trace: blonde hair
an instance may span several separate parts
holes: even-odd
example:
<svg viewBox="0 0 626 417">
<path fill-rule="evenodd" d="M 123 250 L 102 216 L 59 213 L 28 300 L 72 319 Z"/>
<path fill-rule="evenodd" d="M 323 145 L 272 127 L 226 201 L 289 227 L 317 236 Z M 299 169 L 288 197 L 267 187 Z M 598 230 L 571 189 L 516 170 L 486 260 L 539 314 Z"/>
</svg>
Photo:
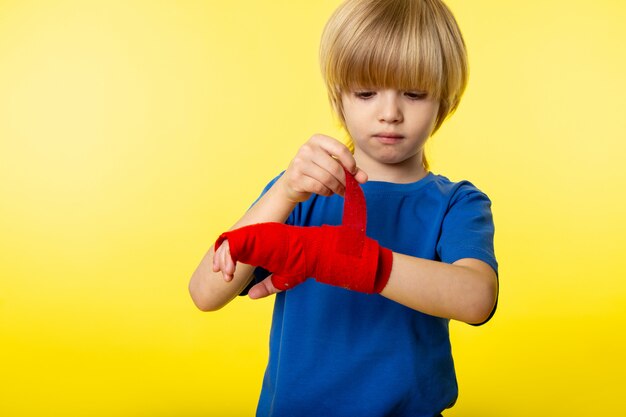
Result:
<svg viewBox="0 0 626 417">
<path fill-rule="evenodd" d="M 436 132 L 446 118 L 456 110 L 466 86 L 468 75 L 467 55 L 463 38 L 455 19 L 448 7 L 441 0 L 346 0 L 336 10 L 327 23 L 323 32 L 320 47 L 320 64 L 332 107 L 345 129 L 341 98 L 342 92 L 364 87 L 392 88 L 402 90 L 420 90 L 428 92 L 429 96 L 439 101 L 439 110 L 432 133 Z M 424 164 L 427 169 L 428 164 L 424 156 Z"/>
</svg>

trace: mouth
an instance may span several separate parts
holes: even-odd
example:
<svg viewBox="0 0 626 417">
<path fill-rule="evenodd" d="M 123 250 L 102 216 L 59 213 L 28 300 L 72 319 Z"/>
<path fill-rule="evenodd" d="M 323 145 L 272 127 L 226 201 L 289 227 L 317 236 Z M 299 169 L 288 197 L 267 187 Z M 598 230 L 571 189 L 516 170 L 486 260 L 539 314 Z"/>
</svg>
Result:
<svg viewBox="0 0 626 417">
<path fill-rule="evenodd" d="M 400 142 L 405 137 L 401 135 L 396 133 L 386 132 L 382 132 L 374 135 L 372 136 L 375 138 L 379 141 L 384 144 L 394 144 Z"/>
</svg>

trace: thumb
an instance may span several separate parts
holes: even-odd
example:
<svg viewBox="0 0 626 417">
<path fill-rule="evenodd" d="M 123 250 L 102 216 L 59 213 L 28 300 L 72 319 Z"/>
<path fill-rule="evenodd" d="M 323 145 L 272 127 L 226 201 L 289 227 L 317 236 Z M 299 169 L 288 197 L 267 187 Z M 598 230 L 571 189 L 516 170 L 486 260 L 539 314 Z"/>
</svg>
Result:
<svg viewBox="0 0 626 417">
<path fill-rule="evenodd" d="M 252 299 L 257 299 L 264 298 L 271 295 L 282 291 L 274 286 L 272 279 L 275 275 L 273 275 L 266 278 L 262 281 L 254 285 L 248 292 L 248 296 Z"/>
<path fill-rule="evenodd" d="M 361 169 L 362 168 L 357 167 L 357 171 L 354 175 L 355 179 L 361 184 L 363 184 L 367 182 L 368 180 L 368 176 L 366 172 Z"/>
</svg>

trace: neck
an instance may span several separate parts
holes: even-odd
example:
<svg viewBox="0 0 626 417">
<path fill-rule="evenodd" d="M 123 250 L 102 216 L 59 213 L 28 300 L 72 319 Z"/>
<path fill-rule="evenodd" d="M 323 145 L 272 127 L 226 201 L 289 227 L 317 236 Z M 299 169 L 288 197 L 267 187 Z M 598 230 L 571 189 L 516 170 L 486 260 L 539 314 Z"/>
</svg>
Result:
<svg viewBox="0 0 626 417">
<path fill-rule="evenodd" d="M 381 181 L 393 183 L 410 183 L 415 182 L 425 177 L 428 173 L 423 164 L 422 160 L 423 150 L 404 161 L 397 163 L 384 163 L 373 160 L 366 155 L 357 148 L 354 153 L 354 156 L 358 166 L 368 174 L 368 180 L 377 181 Z"/>
</svg>

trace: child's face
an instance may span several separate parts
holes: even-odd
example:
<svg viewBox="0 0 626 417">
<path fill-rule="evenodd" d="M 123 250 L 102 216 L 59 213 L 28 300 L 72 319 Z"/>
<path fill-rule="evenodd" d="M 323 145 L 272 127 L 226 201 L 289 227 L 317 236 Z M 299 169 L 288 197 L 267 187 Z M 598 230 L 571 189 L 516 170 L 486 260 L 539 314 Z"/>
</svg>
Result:
<svg viewBox="0 0 626 417">
<path fill-rule="evenodd" d="M 431 134 L 434 127 L 439 106 L 439 102 L 428 97 L 426 93 L 419 91 L 401 91 L 393 89 L 360 89 L 342 93 L 343 110 L 346 126 L 354 142 L 355 148 L 355 157 L 359 164 L 376 165 L 383 167 L 388 164 L 411 163 L 413 158 L 418 163 L 417 167 L 421 170 L 421 163 L 424 144 Z"/>
</svg>

